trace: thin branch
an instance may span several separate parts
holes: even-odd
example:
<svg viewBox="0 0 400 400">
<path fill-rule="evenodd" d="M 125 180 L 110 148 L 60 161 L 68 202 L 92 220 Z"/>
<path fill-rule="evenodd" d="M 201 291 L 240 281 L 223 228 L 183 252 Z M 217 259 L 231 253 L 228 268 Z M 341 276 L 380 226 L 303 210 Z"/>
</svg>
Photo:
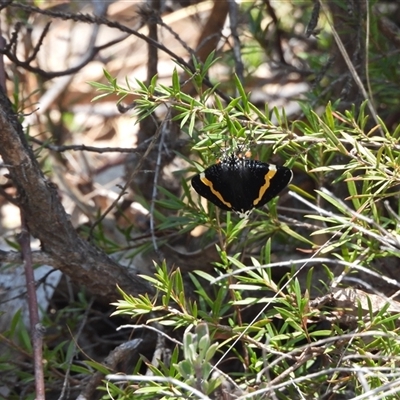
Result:
<svg viewBox="0 0 400 400">
<path fill-rule="evenodd" d="M 155 220 L 154 215 L 156 199 L 157 199 L 158 185 L 158 180 L 160 172 L 161 166 L 161 161 L 162 149 L 164 145 L 164 141 L 166 133 L 165 131 L 167 122 L 170 116 L 169 114 L 157 129 L 156 136 L 160 138 L 158 145 L 157 157 L 155 170 L 153 182 L 153 188 L 152 192 L 151 203 L 149 212 L 150 220 L 150 229 L 153 246 L 156 253 L 160 256 L 155 233 Z M 168 113 L 170 114 L 170 109 Z"/>
<path fill-rule="evenodd" d="M 286 64 L 287 64 L 282 47 L 282 40 L 281 36 L 282 32 L 280 27 L 279 26 L 279 21 L 277 17 L 274 9 L 271 4 L 269 0 L 264 0 L 265 5 L 273 21 L 275 26 L 276 38 L 276 48 L 278 52 L 281 63 Z"/>
<path fill-rule="evenodd" d="M 89 241 L 93 236 L 94 228 L 114 209 L 120 200 L 126 193 L 132 181 L 136 174 L 140 171 L 143 164 L 153 148 L 158 138 L 159 134 L 160 133 L 156 133 L 153 137 L 146 151 L 141 158 L 135 169 L 132 172 L 116 198 L 108 208 L 104 212 L 95 222 L 91 227 L 89 234 Z"/>
<path fill-rule="evenodd" d="M 94 58 L 100 51 L 124 40 L 129 36 L 123 36 L 100 46 L 94 46 L 90 51 L 85 54 L 80 63 L 79 63 L 73 67 L 60 71 L 48 72 L 38 67 L 35 67 L 30 64 L 31 57 L 24 61 L 19 60 L 16 54 L 7 49 L 7 46 L 0 50 L 0 54 L 4 54 L 13 62 L 18 66 L 23 68 L 29 71 L 39 75 L 43 78 L 47 80 L 55 78 L 74 74 L 74 73 L 78 72 L 90 62 L 94 59 Z"/>
<path fill-rule="evenodd" d="M 36 400 L 45 400 L 45 391 L 43 365 L 42 359 L 43 357 L 43 330 L 41 327 L 39 316 L 35 282 L 31 252 L 30 242 L 30 238 L 24 212 L 21 208 L 21 232 L 18 238 L 19 243 L 21 247 L 21 254 L 24 261 L 24 265 L 26 280 L 28 299 L 30 325 L 34 364 L 36 396 Z"/>
<path fill-rule="evenodd" d="M 6 75 L 4 61 L 4 57 L 0 57 L 0 85 L 3 89 L 4 91 L 6 88 Z M 4 47 L 6 43 L 6 42 L 2 34 L 2 24 L 1 26 L 2 21 L 0 21 L 0 48 Z"/>
<path fill-rule="evenodd" d="M 141 11 L 143 16 L 144 16 L 148 13 L 147 23 L 149 32 L 148 37 L 157 42 L 158 42 L 158 30 L 157 17 L 160 11 L 160 0 L 151 0 L 146 7 L 150 7 L 150 10 L 146 10 L 144 7 Z M 148 44 L 147 73 L 147 77 L 146 84 L 149 85 L 152 79 L 158 72 L 158 63 L 159 59 L 158 54 L 158 49 L 152 45 Z M 154 14 L 154 18 L 152 17 Z"/>
<path fill-rule="evenodd" d="M 333 36 L 343 58 L 347 66 L 352 77 L 356 83 L 358 88 L 363 96 L 364 100 L 368 100 L 367 106 L 377 126 L 379 126 L 379 130 L 383 138 L 384 137 L 384 133 L 381 127 L 381 124 L 373 104 L 361 80 L 359 75 L 356 70 L 341 39 L 332 22 L 329 16 L 329 11 L 324 3 L 320 0 L 318 0 L 322 8 L 327 19 L 327 21 L 332 31 Z"/>
<path fill-rule="evenodd" d="M 37 139 L 31 137 L 30 140 L 36 143 L 42 147 L 59 153 L 69 151 L 85 151 L 99 153 L 108 153 L 112 152 L 125 153 L 142 153 L 136 148 L 111 147 L 100 147 L 81 145 L 59 145 L 47 144 Z"/>
<path fill-rule="evenodd" d="M 164 22 L 162 18 L 158 15 L 157 14 L 157 23 L 163 28 L 169 32 L 177 41 L 188 53 L 191 57 L 192 59 L 195 55 L 196 57 L 196 52 L 188 45 L 186 41 L 181 38 L 178 33 L 173 30 L 169 25 Z M 156 18 L 156 16 L 153 16 L 153 18 Z"/>
<path fill-rule="evenodd" d="M 69 390 L 69 383 L 71 372 L 71 366 L 78 352 L 78 342 L 87 323 L 89 314 L 92 310 L 93 302 L 94 304 L 94 299 L 92 298 L 86 308 L 85 312 L 81 321 L 80 322 L 79 327 L 77 332 L 74 336 L 74 343 L 73 350 L 69 352 L 69 357 L 67 361 L 66 359 L 67 366 L 64 378 L 61 392 L 59 396 L 59 399 L 69 398 L 66 392 Z"/>
<path fill-rule="evenodd" d="M 186 62 L 183 58 L 179 56 L 162 44 L 141 33 L 134 29 L 132 29 L 115 21 L 112 21 L 102 16 L 95 16 L 87 14 L 79 14 L 69 13 L 47 10 L 43 10 L 39 8 L 15 2 L 9 6 L 24 10 L 28 12 L 42 14 L 54 18 L 58 18 L 64 20 L 71 20 L 77 22 L 102 25 L 117 29 L 128 34 L 133 35 L 154 46 L 167 54 L 177 61 L 180 64 L 185 67 L 193 73 L 196 72 L 193 66 Z M 230 102 L 231 98 L 224 93 L 217 89 L 215 91 L 225 102 Z M 206 77 L 203 83 L 211 88 L 215 86 Z M 47 77 L 55 77 L 50 72 Z M 72 68 L 69 71 L 71 74 L 73 69 Z M 40 73 L 37 70 L 36 73 Z"/>
<path fill-rule="evenodd" d="M 238 4 L 234 1 L 229 1 L 229 14 L 231 34 L 232 34 L 234 44 L 233 45 L 233 52 L 235 63 L 235 71 L 240 82 L 244 83 L 244 67 L 243 62 L 241 56 L 241 45 L 239 37 L 237 28 L 238 24 Z"/>
<path fill-rule="evenodd" d="M 307 25 L 305 34 L 308 39 L 311 35 L 317 36 L 316 35 L 318 34 L 318 30 L 316 28 L 318 24 L 319 17 L 320 11 L 320 4 L 318 0 L 314 0 L 314 4 L 311 16 L 308 25 Z"/>
<path fill-rule="evenodd" d="M 26 59 L 26 62 L 29 64 L 34 60 L 39 52 L 40 49 L 46 36 L 49 31 L 51 24 L 51 22 L 48 22 L 42 32 L 39 38 L 38 42 L 34 48 L 31 55 Z"/>
</svg>

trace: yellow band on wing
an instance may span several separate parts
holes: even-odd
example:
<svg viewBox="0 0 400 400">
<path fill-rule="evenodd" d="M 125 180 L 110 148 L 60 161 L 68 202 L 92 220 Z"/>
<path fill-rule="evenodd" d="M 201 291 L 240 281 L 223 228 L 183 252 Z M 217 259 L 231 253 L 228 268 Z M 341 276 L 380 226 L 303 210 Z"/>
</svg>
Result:
<svg viewBox="0 0 400 400">
<path fill-rule="evenodd" d="M 264 185 L 260 188 L 258 197 L 253 201 L 253 205 L 256 206 L 262 199 L 265 193 L 268 189 L 270 187 L 270 183 L 272 179 L 275 175 L 277 171 L 276 168 L 276 166 L 272 165 L 269 166 L 270 169 L 266 175 L 265 176 L 265 181 Z"/>
<path fill-rule="evenodd" d="M 204 172 L 200 174 L 200 179 L 202 183 L 209 187 L 211 191 L 221 202 L 227 206 L 227 207 L 232 208 L 232 204 L 226 201 L 225 201 L 221 194 L 216 190 L 215 190 L 211 181 L 207 179 Z"/>
</svg>

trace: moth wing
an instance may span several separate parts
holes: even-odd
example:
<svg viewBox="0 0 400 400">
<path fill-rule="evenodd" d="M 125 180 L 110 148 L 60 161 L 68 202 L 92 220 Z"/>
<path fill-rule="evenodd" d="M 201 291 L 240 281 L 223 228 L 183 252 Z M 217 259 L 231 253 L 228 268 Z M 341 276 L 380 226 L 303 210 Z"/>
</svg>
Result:
<svg viewBox="0 0 400 400">
<path fill-rule="evenodd" d="M 192 186 L 199 195 L 205 198 L 220 208 L 227 211 L 232 210 L 231 203 L 225 200 L 223 194 L 227 184 L 226 179 L 227 176 L 226 173 L 220 164 L 215 164 L 204 171 L 200 174 L 194 176 L 191 181 Z"/>
</svg>

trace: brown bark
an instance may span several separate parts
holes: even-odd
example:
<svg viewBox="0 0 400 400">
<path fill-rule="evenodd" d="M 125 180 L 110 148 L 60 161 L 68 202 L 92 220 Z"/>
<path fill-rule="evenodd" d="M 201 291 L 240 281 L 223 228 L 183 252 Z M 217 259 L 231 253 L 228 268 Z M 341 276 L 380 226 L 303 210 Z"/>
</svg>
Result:
<svg viewBox="0 0 400 400">
<path fill-rule="evenodd" d="M 85 285 L 91 293 L 98 296 L 103 301 L 110 302 L 117 299 L 116 284 L 129 293 L 135 295 L 146 292 L 151 292 L 150 286 L 144 281 L 113 261 L 104 253 L 88 242 L 79 237 L 72 225 L 59 199 L 56 187 L 44 176 L 34 155 L 24 136 L 23 129 L 4 91 L 0 87 L 0 154 L 18 191 L 18 202 L 25 215 L 30 233 L 41 241 L 42 248 L 51 258 L 53 267 L 59 269 L 70 277 L 77 284 Z"/>
</svg>

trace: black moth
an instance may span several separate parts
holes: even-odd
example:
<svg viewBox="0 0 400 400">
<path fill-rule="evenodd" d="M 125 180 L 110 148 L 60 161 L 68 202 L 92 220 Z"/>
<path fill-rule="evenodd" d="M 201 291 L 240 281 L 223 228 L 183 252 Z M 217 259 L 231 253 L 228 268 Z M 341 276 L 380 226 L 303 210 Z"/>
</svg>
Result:
<svg viewBox="0 0 400 400">
<path fill-rule="evenodd" d="M 201 173 L 193 177 L 191 181 L 193 187 L 198 194 L 210 201 L 221 209 L 236 212 L 242 218 L 247 218 L 254 208 L 260 208 L 281 192 L 290 182 L 293 176 L 292 171 L 285 167 L 277 166 L 234 154 L 231 154 L 221 159 L 217 164 L 211 166 Z"/>
</svg>

